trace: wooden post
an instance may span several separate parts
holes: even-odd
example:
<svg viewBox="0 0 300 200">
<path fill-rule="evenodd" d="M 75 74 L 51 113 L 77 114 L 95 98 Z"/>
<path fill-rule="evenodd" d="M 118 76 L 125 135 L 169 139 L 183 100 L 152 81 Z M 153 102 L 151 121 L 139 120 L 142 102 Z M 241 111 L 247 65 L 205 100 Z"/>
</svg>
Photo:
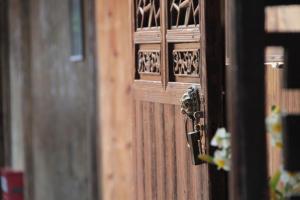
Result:
<svg viewBox="0 0 300 200">
<path fill-rule="evenodd" d="M 0 0 L 0 166 L 10 165 L 11 161 L 11 155 L 10 157 L 11 151 L 10 147 L 11 141 L 10 134 L 10 111 L 9 113 L 10 105 L 10 93 L 9 88 L 10 88 L 8 60 L 8 10 L 7 12 L 8 4 L 8 0 Z"/>
<path fill-rule="evenodd" d="M 227 107 L 229 131 L 232 133 L 232 164 L 230 178 L 230 191 L 231 199 L 238 200 L 243 200 L 266 199 L 268 194 L 267 187 L 267 171 L 266 148 L 265 121 L 265 97 L 264 74 L 264 1 L 258 0 L 229 0 L 230 14 L 229 12 L 231 37 L 230 42 L 231 56 L 231 64 L 227 80 Z"/>
</svg>

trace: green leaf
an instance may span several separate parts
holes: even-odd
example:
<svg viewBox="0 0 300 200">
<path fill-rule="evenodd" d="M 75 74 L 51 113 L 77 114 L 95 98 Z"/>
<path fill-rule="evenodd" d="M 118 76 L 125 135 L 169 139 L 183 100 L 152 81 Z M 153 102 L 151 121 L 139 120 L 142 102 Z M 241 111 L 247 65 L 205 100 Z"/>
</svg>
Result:
<svg viewBox="0 0 300 200">
<path fill-rule="evenodd" d="M 214 162 L 213 161 L 213 157 L 209 155 L 203 154 L 205 155 L 199 155 L 199 159 L 200 159 L 208 163 L 213 164 Z"/>
<path fill-rule="evenodd" d="M 276 191 L 277 187 L 278 184 L 280 180 L 281 172 L 278 170 L 272 177 L 269 184 L 270 184 L 270 187 L 272 191 Z"/>
</svg>

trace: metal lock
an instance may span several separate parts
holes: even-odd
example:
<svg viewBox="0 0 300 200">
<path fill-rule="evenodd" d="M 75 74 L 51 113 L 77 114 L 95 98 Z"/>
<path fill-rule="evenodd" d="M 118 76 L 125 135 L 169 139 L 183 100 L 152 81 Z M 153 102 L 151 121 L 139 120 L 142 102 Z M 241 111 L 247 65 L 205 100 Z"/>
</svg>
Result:
<svg viewBox="0 0 300 200">
<path fill-rule="evenodd" d="M 202 162 L 203 161 L 199 159 L 200 151 L 200 147 L 199 145 L 201 140 L 200 135 L 200 131 L 196 131 L 194 132 L 189 132 L 187 135 L 188 147 L 190 148 L 191 158 L 192 160 L 192 164 L 197 165 L 201 164 Z"/>
<path fill-rule="evenodd" d="M 199 157 L 200 155 L 205 154 L 205 149 L 206 147 L 204 134 L 205 136 L 205 132 L 204 107 L 205 109 L 204 102 L 204 98 L 202 94 L 200 98 L 199 96 L 199 91 L 197 87 L 195 86 L 191 86 L 193 87 L 188 88 L 187 92 L 183 94 L 183 95 L 180 101 L 181 103 L 181 112 L 186 116 L 185 123 L 185 132 L 188 146 L 191 152 L 191 156 L 192 162 L 195 165 L 199 165 L 203 163 L 204 163 Z M 189 132 L 188 131 L 188 120 L 192 121 L 193 127 L 193 131 Z"/>
</svg>

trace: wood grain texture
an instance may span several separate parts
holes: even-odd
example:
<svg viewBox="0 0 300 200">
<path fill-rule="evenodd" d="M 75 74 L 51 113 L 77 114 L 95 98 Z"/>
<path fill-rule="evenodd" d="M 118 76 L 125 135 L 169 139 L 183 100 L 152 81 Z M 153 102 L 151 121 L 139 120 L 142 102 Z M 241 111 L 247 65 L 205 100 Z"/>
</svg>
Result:
<svg viewBox="0 0 300 200">
<path fill-rule="evenodd" d="M 193 29 L 172 29 L 167 31 L 167 33 L 166 37 L 167 41 L 171 43 L 172 41 L 173 43 L 180 42 L 200 42 L 200 33 L 199 28 L 195 28 Z"/>
<path fill-rule="evenodd" d="M 162 200 L 166 199 L 165 189 L 166 187 L 166 178 L 165 174 L 166 174 L 165 158 L 165 148 L 166 148 L 164 132 L 164 125 L 165 127 L 163 115 L 164 111 L 164 105 L 159 103 L 155 103 L 154 110 L 155 115 L 154 113 L 155 118 L 154 121 L 155 130 L 155 134 L 156 152 L 156 167 L 157 173 L 156 171 L 157 178 L 156 176 L 157 190 L 157 198 L 158 200 Z"/>
<path fill-rule="evenodd" d="M 175 121 L 177 122 L 175 125 L 175 131 L 176 149 L 176 157 L 177 173 L 176 175 L 177 179 L 176 181 L 178 182 L 176 190 L 178 200 L 179 199 L 190 199 L 191 197 L 191 192 L 190 183 L 189 183 L 191 178 L 190 176 L 191 174 L 189 165 L 191 164 L 190 153 L 188 147 L 185 131 L 185 127 L 184 118 L 181 113 L 180 110 L 180 106 L 176 106 L 175 111 Z"/>
<path fill-rule="evenodd" d="M 135 113 L 136 119 L 136 127 L 134 135 L 135 141 L 134 149 L 135 167 L 135 184 L 136 192 L 135 199 L 156 200 L 154 199 L 163 200 L 167 199 L 182 200 L 209 199 L 208 178 L 208 170 L 207 165 L 196 166 L 192 165 L 189 149 L 187 147 L 184 124 L 184 120 L 179 106 L 168 104 L 155 103 L 147 101 L 135 101 L 136 105 Z M 189 125 L 189 129 L 193 128 Z"/>
<path fill-rule="evenodd" d="M 133 105 L 131 85 L 133 78 L 132 68 L 133 64 L 132 53 L 131 49 L 133 49 L 131 30 L 132 25 L 130 20 L 131 18 L 130 13 L 132 2 L 131 0 L 120 1 L 118 0 L 96 0 L 97 45 L 99 59 L 98 62 L 98 75 L 99 79 L 98 83 L 99 91 L 98 99 L 99 105 L 99 128 L 101 132 L 99 136 L 99 147 L 98 151 L 102 153 L 98 156 L 99 168 L 102 172 L 100 177 L 101 183 L 102 198 L 107 200 L 112 199 L 132 200 L 134 187 L 133 164 L 132 148 L 133 142 L 132 133 L 134 129 L 132 113 L 134 109 Z"/>
<path fill-rule="evenodd" d="M 144 154 L 143 156 L 145 164 L 145 172 L 144 170 L 145 176 L 145 199 L 156 199 L 156 179 L 155 160 L 156 162 L 155 155 L 156 157 L 155 150 L 155 144 L 156 144 L 154 140 L 154 126 L 153 103 L 145 102 L 143 102 L 143 121 L 137 122 L 143 124 L 144 146 Z"/>
<path fill-rule="evenodd" d="M 166 166 L 166 199 L 171 199 L 169 200 L 177 199 L 177 195 L 176 191 L 177 187 L 176 176 L 177 169 L 176 162 L 177 158 L 176 157 L 176 150 L 175 129 L 175 122 L 174 118 L 175 114 L 175 110 L 174 106 L 170 104 L 166 104 L 165 106 L 164 104 L 164 118 L 165 128 L 164 132 L 165 138 Z"/>
</svg>

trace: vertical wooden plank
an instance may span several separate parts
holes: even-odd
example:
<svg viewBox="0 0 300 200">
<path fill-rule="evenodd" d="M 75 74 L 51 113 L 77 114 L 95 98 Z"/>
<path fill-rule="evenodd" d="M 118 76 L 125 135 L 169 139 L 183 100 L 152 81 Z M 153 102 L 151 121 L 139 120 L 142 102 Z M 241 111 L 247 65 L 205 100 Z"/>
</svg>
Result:
<svg viewBox="0 0 300 200">
<path fill-rule="evenodd" d="M 135 136 L 136 144 L 136 148 L 133 149 L 134 153 L 136 157 L 136 165 L 135 163 L 136 168 L 136 172 L 135 174 L 136 178 L 136 182 L 135 187 L 136 187 L 135 191 L 137 199 L 137 200 L 141 199 L 145 199 L 144 196 L 145 190 L 144 179 L 145 181 L 144 174 L 144 140 L 143 133 L 144 135 L 143 128 L 143 105 L 140 101 L 136 101 L 136 106 L 135 104 L 136 109 L 136 113 L 135 124 L 136 128 L 134 138 Z"/>
<path fill-rule="evenodd" d="M 187 145 L 187 141 L 186 137 L 185 128 L 184 118 L 181 112 L 180 107 L 181 106 L 176 106 L 175 109 L 175 129 L 176 151 L 176 159 L 177 171 L 176 169 L 177 175 L 176 174 L 177 180 L 176 179 L 177 184 L 177 199 L 192 199 L 190 195 L 191 191 L 189 180 L 190 180 L 190 170 L 189 166 L 191 165 L 191 161 L 188 156 L 190 156 L 189 152 Z"/>
<path fill-rule="evenodd" d="M 204 163 L 205 164 L 197 165 L 198 166 L 193 165 L 191 160 L 190 149 L 187 149 L 187 168 L 189 176 L 188 182 L 189 188 L 189 198 L 194 200 L 201 199 L 210 199 L 210 193 L 209 176 L 212 176 L 212 174 L 209 174 L 208 167 L 208 165 Z M 193 130 L 192 122 L 188 123 L 188 130 L 191 131 Z M 221 195 L 221 191 L 220 194 L 213 194 L 222 196 L 222 198 L 226 198 L 226 195 L 222 194 Z M 214 187 L 215 186 L 214 186 L 210 189 L 215 190 L 219 189 Z M 223 179 L 219 179 L 221 183 L 219 184 L 222 184 Z"/>
<path fill-rule="evenodd" d="M 132 66 L 134 65 L 134 61 L 131 50 L 133 46 L 131 38 L 132 38 L 131 32 L 132 24 L 130 10 L 133 0 L 96 0 L 96 7 L 97 37 L 98 39 L 97 44 L 99 57 L 98 61 L 98 75 L 100 78 L 98 82 L 99 90 L 98 101 L 100 105 L 99 112 L 100 114 L 99 123 L 101 123 L 101 134 L 99 138 L 99 152 L 102 152 L 99 156 L 99 168 L 103 174 L 99 178 L 101 181 L 102 199 L 113 199 L 132 200 L 134 187 L 133 180 L 133 174 L 132 147 L 132 134 L 134 127 L 132 115 L 133 107 L 131 84 L 133 80 Z"/>
<path fill-rule="evenodd" d="M 151 167 L 151 185 L 152 199 L 156 200 L 157 198 L 157 158 L 157 150 L 155 138 L 156 127 L 155 126 L 155 116 L 154 109 L 155 103 L 151 103 L 150 106 L 150 113 L 149 111 L 150 118 L 149 116 L 151 124 L 150 125 L 150 135 L 151 139 L 149 140 L 150 144 L 150 149 Z"/>
<path fill-rule="evenodd" d="M 168 104 L 164 105 L 164 118 L 165 128 L 164 132 L 165 136 L 166 157 L 166 172 L 165 176 L 166 180 L 166 199 L 170 200 L 174 200 L 177 199 L 176 188 L 177 190 L 177 184 L 176 180 L 177 180 L 176 176 L 177 172 L 176 163 L 176 154 L 175 133 L 175 118 L 174 120 L 175 113 L 175 109 L 173 105 L 166 105 Z"/>
<path fill-rule="evenodd" d="M 267 199 L 267 177 L 266 154 L 265 123 L 264 125 L 265 112 L 264 63 L 264 2 L 260 0 L 244 1 L 234 0 L 230 0 L 230 29 L 232 37 L 230 43 L 232 51 L 231 70 L 228 79 L 228 100 L 228 108 L 229 130 L 232 135 L 232 172 L 230 178 L 230 185 L 231 199 L 236 200 L 241 199 L 245 200 L 262 199 Z M 255 145 L 255 151 L 252 150 Z"/>
<path fill-rule="evenodd" d="M 210 176 L 208 166 L 207 164 L 203 164 L 199 166 L 193 166 L 192 170 L 191 168 L 192 187 L 193 185 L 194 198 L 195 200 L 200 199 L 210 199 L 210 190 L 209 191 L 210 185 L 209 176 Z M 225 199 L 227 198 L 226 193 L 221 194 L 221 192 L 217 195 L 223 196 L 221 197 Z M 226 185 L 227 184 L 223 184 L 223 182 L 223 179 L 220 179 L 220 181 L 223 186 L 224 187 L 226 187 Z M 215 186 L 211 186 L 212 187 L 211 189 L 213 190 L 217 190 L 221 188 L 215 188 Z M 225 189 L 227 188 L 222 188 L 220 191 L 224 192 L 225 191 L 227 190 Z M 221 174 L 220 174 L 221 175 L 220 177 L 224 176 Z"/>
<path fill-rule="evenodd" d="M 196 182 L 198 177 L 199 179 L 200 173 L 199 169 L 201 168 L 200 166 L 196 166 L 192 164 L 192 160 L 190 152 L 190 149 L 187 149 L 187 168 L 189 176 L 188 181 L 189 189 L 188 187 L 189 193 L 189 198 L 195 200 L 197 199 L 197 193 L 202 191 L 197 191 L 197 189 L 195 189 L 203 184 L 207 184 L 203 181 L 201 185 L 197 185 Z M 192 121 L 188 121 L 188 131 L 192 131 L 193 130 L 193 126 L 191 122 Z"/>
<path fill-rule="evenodd" d="M 156 185 L 156 150 L 154 130 L 154 103 L 147 102 L 143 102 L 143 127 L 144 145 L 144 149 L 145 171 L 145 199 L 156 199 L 156 192 L 157 194 Z"/>
<path fill-rule="evenodd" d="M 155 129 L 155 133 L 156 153 L 156 167 L 157 171 L 156 174 L 157 194 L 157 199 L 160 200 L 165 200 L 166 198 L 165 190 L 166 186 L 166 179 L 165 175 L 166 171 L 165 158 L 165 152 L 166 146 L 165 148 L 164 131 L 164 125 L 165 127 L 163 116 L 164 118 L 164 108 L 163 104 L 157 103 L 155 103 L 154 111 Z"/>
</svg>

